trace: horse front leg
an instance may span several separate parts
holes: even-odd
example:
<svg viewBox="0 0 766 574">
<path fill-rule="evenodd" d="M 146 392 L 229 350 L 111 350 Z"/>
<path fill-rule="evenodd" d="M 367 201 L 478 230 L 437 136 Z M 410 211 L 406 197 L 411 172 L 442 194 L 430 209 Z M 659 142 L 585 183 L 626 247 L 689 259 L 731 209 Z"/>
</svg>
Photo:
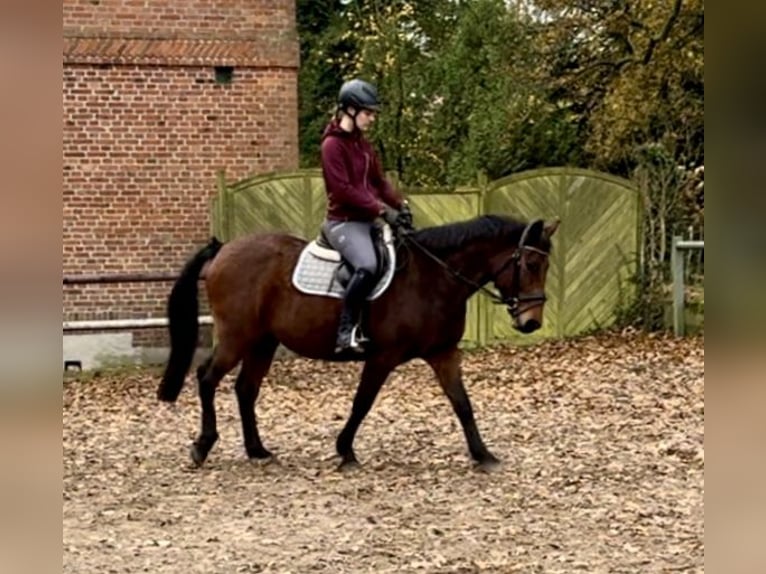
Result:
<svg viewBox="0 0 766 574">
<path fill-rule="evenodd" d="M 337 451 L 341 458 L 340 469 L 359 464 L 353 449 L 353 443 L 356 433 L 364 418 L 371 408 L 381 388 L 388 376 L 395 367 L 395 362 L 371 358 L 364 364 L 360 382 L 354 397 L 352 408 L 349 418 L 337 439 L 336 446 Z"/>
<path fill-rule="evenodd" d="M 436 375 L 441 387 L 448 398 L 460 422 L 472 457 L 483 470 L 491 470 L 498 466 L 500 462 L 487 448 L 482 439 L 476 424 L 471 403 L 463 384 L 460 364 L 461 360 L 461 354 L 459 349 L 455 347 L 446 351 L 424 358 L 432 368 Z"/>
</svg>

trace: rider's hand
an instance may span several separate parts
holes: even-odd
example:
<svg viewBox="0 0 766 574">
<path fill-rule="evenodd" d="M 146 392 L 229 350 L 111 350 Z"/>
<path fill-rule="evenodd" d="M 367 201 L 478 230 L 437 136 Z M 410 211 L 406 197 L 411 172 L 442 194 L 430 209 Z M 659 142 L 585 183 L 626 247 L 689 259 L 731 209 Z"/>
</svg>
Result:
<svg viewBox="0 0 766 574">
<path fill-rule="evenodd" d="M 396 210 L 388 206 L 385 206 L 381 215 L 382 219 L 387 223 L 393 227 L 395 227 L 398 225 L 397 221 L 400 213 Z"/>
<path fill-rule="evenodd" d="M 410 231 L 414 231 L 413 223 L 413 219 L 409 204 L 405 201 L 399 211 L 396 220 L 395 225 L 405 230 Z"/>
</svg>

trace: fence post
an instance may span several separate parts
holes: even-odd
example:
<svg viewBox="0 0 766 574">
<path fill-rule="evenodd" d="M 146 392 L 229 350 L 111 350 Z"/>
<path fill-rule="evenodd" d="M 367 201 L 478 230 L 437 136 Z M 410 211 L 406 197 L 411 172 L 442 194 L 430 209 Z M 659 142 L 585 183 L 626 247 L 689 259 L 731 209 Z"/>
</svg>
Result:
<svg viewBox="0 0 766 574">
<path fill-rule="evenodd" d="M 477 329 L 478 347 L 485 347 L 490 339 L 492 331 L 492 325 L 493 312 L 492 307 L 485 297 L 478 297 Z M 476 216 L 486 215 L 488 211 L 487 207 L 489 191 L 489 181 L 484 171 L 480 170 L 477 174 L 477 211 Z"/>
<path fill-rule="evenodd" d="M 219 195 L 217 205 L 218 232 L 221 236 L 218 239 L 225 242 L 231 239 L 229 199 L 229 191 L 226 183 L 225 170 L 221 169 L 217 173 L 217 184 Z"/>
<path fill-rule="evenodd" d="M 305 211 L 304 230 L 303 230 L 305 238 L 309 240 L 316 236 L 319 232 L 323 218 L 319 222 L 315 221 L 314 215 L 318 208 L 315 204 L 315 199 L 312 184 L 312 178 L 308 173 L 302 177 L 304 198 L 303 207 Z"/>
<path fill-rule="evenodd" d="M 684 295 L 685 291 L 684 270 L 684 258 L 679 249 L 680 236 L 674 236 L 672 240 L 671 262 L 672 274 L 672 300 L 673 328 L 675 336 L 683 336 L 685 332 Z"/>
</svg>

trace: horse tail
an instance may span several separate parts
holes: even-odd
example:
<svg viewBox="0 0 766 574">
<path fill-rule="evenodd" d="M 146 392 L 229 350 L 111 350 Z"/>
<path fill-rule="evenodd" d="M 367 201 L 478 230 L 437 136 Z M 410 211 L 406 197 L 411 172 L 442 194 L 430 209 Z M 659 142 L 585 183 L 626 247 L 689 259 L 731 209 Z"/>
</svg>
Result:
<svg viewBox="0 0 766 574">
<path fill-rule="evenodd" d="M 170 354 L 157 394 L 159 401 L 175 402 L 179 396 L 186 375 L 191 365 L 198 340 L 199 327 L 198 320 L 199 307 L 198 296 L 198 279 L 204 265 L 215 257 L 224 244 L 214 237 L 187 261 L 174 285 L 168 298 L 167 306 L 168 326 L 171 347 Z"/>
</svg>

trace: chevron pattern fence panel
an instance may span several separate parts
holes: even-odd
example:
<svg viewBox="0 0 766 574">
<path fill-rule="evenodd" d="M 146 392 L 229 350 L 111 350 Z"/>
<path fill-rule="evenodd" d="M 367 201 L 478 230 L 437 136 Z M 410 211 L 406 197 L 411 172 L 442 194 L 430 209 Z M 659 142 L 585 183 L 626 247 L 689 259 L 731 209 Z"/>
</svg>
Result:
<svg viewBox="0 0 766 574">
<path fill-rule="evenodd" d="M 319 223 L 312 215 L 317 211 L 315 204 L 319 196 L 324 194 L 321 178 L 314 172 L 297 172 L 285 174 L 275 174 L 244 180 L 229 186 L 224 183 L 219 184 L 219 193 L 213 203 L 212 212 L 213 230 L 219 238 L 227 241 L 254 231 L 283 231 L 307 237 L 317 234 Z"/>
</svg>

